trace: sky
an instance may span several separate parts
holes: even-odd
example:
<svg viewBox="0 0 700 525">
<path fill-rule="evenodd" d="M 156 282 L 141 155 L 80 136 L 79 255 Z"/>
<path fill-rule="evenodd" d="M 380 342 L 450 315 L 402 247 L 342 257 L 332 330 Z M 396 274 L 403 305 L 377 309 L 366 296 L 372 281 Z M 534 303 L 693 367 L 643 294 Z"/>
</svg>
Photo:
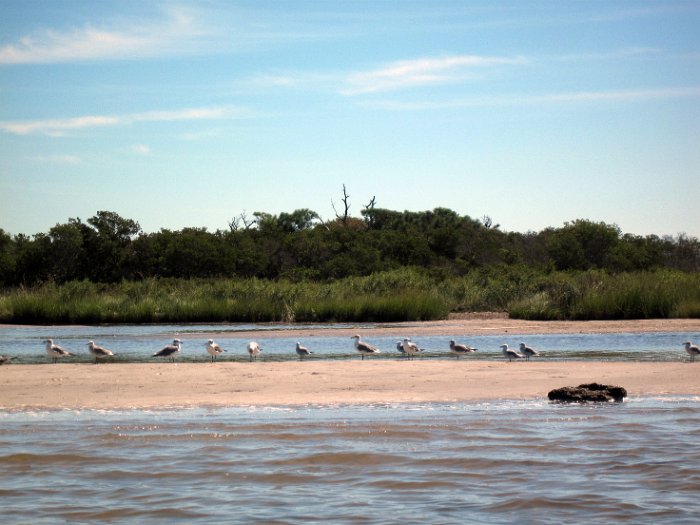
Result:
<svg viewBox="0 0 700 525">
<path fill-rule="evenodd" d="M 379 209 L 422 211 L 442 207 L 478 219 L 488 217 L 504 231 L 538 231 L 581 218 L 620 226 L 622 233 L 700 236 L 700 1 L 380 1 L 161 1 L 0 0 L 0 228 L 13 235 L 42 233 L 72 217 L 86 220 L 104 209 L 139 222 L 145 232 L 192 227 L 226 230 L 231 219 L 259 211 L 275 214 L 308 207 L 327 221 L 342 211 L 343 184 L 349 196 L 350 214 L 356 217 L 373 196 Z"/>
</svg>

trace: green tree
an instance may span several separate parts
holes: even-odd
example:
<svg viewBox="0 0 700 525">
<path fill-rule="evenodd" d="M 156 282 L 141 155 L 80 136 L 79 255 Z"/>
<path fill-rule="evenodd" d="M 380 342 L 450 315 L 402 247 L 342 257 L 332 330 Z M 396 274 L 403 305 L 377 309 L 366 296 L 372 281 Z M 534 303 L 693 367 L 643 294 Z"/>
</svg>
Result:
<svg viewBox="0 0 700 525">
<path fill-rule="evenodd" d="M 16 258 L 16 248 L 15 243 L 10 235 L 0 228 L 0 286 L 6 286 L 15 283 Z"/>
</svg>

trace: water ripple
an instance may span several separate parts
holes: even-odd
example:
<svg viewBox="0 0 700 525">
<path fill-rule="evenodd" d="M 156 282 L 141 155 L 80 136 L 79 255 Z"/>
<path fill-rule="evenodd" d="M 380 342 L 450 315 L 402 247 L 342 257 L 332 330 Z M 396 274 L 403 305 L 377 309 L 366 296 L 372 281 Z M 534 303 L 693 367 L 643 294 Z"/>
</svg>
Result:
<svg viewBox="0 0 700 525">
<path fill-rule="evenodd" d="M 309 407 L 272 410 L 257 408 L 168 411 L 79 411 L 2 414 L 0 465 L 0 521 L 4 523 L 215 523 L 226 522 L 253 523 L 557 523 L 578 521 L 588 523 L 695 523 L 700 510 L 700 446 L 700 403 L 696 398 L 640 399 L 616 407 L 551 405 L 537 401 L 451 405 Z"/>
</svg>

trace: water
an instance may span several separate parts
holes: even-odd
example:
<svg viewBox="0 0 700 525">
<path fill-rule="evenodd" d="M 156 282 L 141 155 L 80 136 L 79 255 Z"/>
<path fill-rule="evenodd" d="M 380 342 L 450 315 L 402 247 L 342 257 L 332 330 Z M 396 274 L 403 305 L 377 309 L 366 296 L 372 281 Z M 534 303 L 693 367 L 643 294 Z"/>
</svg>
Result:
<svg viewBox="0 0 700 525">
<path fill-rule="evenodd" d="M 297 358 L 294 348 L 299 337 L 274 337 L 274 332 L 283 329 L 288 330 L 291 326 L 265 325 L 115 325 L 111 326 L 86 326 L 6 327 L 0 328 L 0 355 L 14 356 L 16 363 L 48 362 L 42 340 L 52 338 L 63 347 L 76 354 L 72 362 L 88 361 L 93 358 L 88 354 L 86 344 L 90 339 L 113 350 L 118 355 L 112 360 L 124 362 L 151 361 L 154 353 L 177 337 L 184 341 L 183 350 L 178 358 L 182 361 L 203 361 L 210 358 L 203 348 L 208 338 L 213 338 L 228 351 L 219 359 L 228 360 L 245 360 L 249 358 L 245 348 L 249 338 L 242 335 L 241 331 L 254 331 L 263 349 L 261 359 L 280 361 Z M 476 347 L 480 350 L 463 359 L 503 359 L 499 345 L 506 343 L 515 348 L 522 341 L 544 353 L 547 360 L 566 360 L 589 359 L 615 361 L 677 361 L 689 358 L 681 345 L 684 341 L 700 339 L 700 334 L 675 332 L 647 333 L 518 335 L 510 334 L 463 336 L 458 333 L 448 336 L 412 336 L 410 326 L 406 326 L 406 333 L 401 336 L 373 336 L 368 340 L 381 349 L 383 353 L 371 359 L 396 359 L 400 355 L 395 349 L 397 340 L 403 337 L 410 337 L 426 350 L 424 358 L 454 358 L 449 352 L 449 340 L 453 338 Z M 329 359 L 357 358 L 351 338 L 330 335 L 333 328 L 351 328 L 351 325 L 295 325 L 290 328 L 313 330 L 315 335 L 301 341 L 314 352 L 314 358 Z M 377 325 L 354 326 L 361 335 L 364 329 Z"/>
<path fill-rule="evenodd" d="M 565 406 L 534 401 L 447 405 L 324 406 L 135 411 L 0 412 L 0 523 L 106 523 L 374 523 L 430 524 L 484 523 L 696 523 L 700 509 L 700 398 L 640 398 L 616 405 Z"/>
</svg>

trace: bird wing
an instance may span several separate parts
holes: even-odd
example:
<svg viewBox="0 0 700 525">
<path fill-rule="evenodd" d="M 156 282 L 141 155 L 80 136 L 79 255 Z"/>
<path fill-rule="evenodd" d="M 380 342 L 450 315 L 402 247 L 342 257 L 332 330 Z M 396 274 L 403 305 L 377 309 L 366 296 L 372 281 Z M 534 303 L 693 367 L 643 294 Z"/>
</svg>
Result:
<svg viewBox="0 0 700 525">
<path fill-rule="evenodd" d="M 63 356 L 66 356 L 71 355 L 68 351 L 57 345 L 53 345 L 52 348 L 52 350 Z"/>
<path fill-rule="evenodd" d="M 368 343 L 364 342 L 359 342 L 358 345 L 358 350 L 371 353 L 379 353 L 379 349 L 376 347 Z"/>
<path fill-rule="evenodd" d="M 95 353 L 105 356 L 109 356 L 114 354 L 112 351 L 104 347 L 96 345 L 94 345 L 94 349 Z"/>
<path fill-rule="evenodd" d="M 166 346 L 158 352 L 153 355 L 156 356 L 168 356 L 178 351 L 178 347 L 174 346 Z"/>
</svg>

